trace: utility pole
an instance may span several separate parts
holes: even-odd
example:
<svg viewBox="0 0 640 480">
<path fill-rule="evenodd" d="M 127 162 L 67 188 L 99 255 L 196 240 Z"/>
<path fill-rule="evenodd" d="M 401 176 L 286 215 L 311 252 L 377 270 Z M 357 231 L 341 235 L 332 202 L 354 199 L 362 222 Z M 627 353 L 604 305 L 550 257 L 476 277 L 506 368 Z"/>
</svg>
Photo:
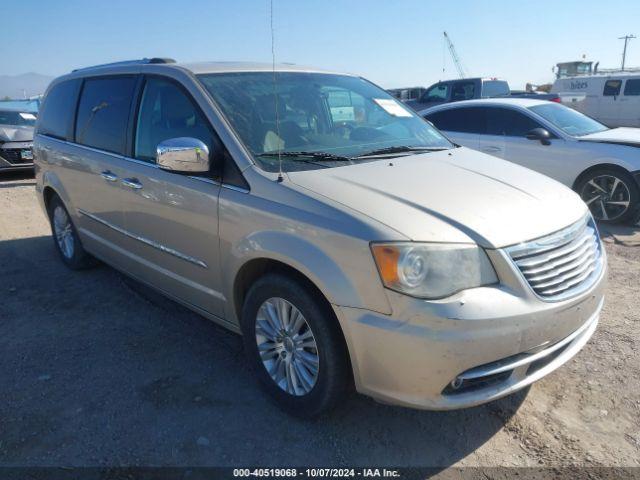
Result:
<svg viewBox="0 0 640 480">
<path fill-rule="evenodd" d="M 633 35 L 626 35 L 622 37 L 619 37 L 620 40 L 624 40 L 624 45 L 622 59 L 622 65 L 621 70 L 624 71 L 626 58 L 627 45 L 629 40 L 637 38 Z"/>
</svg>

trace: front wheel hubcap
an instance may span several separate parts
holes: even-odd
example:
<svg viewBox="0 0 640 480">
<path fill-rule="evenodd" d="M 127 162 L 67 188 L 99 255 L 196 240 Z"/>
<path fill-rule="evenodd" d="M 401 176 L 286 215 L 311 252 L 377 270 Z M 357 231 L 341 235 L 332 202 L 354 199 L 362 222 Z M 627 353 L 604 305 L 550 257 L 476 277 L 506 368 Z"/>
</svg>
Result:
<svg viewBox="0 0 640 480">
<path fill-rule="evenodd" d="M 55 235 L 57 244 L 65 258 L 72 259 L 74 252 L 74 240 L 71 222 L 66 211 L 61 206 L 57 206 L 54 211 L 53 220 L 54 233 Z"/>
<path fill-rule="evenodd" d="M 273 381 L 283 390 L 292 395 L 301 396 L 308 394 L 316 384 L 319 370 L 319 358 L 316 340 L 308 323 L 302 314 L 293 304 L 282 298 L 275 297 L 267 300 L 260 306 L 256 318 L 256 340 L 262 364 Z"/>
<path fill-rule="evenodd" d="M 599 220 L 606 220 L 610 221 L 615 220 L 623 216 L 628 210 L 630 205 L 631 197 L 629 188 L 624 181 L 613 175 L 599 175 L 589 180 L 584 186 L 581 193 L 581 197 L 589 207 L 594 217 Z"/>
</svg>

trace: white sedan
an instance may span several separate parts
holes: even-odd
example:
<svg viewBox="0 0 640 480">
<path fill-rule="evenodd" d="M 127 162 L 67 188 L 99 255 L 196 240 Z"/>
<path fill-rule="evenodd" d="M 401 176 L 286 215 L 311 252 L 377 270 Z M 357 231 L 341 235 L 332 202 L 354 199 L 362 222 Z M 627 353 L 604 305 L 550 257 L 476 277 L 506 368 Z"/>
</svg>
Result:
<svg viewBox="0 0 640 480">
<path fill-rule="evenodd" d="M 640 202 L 640 128 L 610 128 L 574 110 L 553 102 L 529 99 L 512 99 L 507 98 L 463 101 L 441 105 L 419 112 L 424 117 L 456 143 L 514 162 L 547 175 L 574 189 L 589 206 L 595 218 L 603 221 L 622 222 L 632 219 Z"/>
</svg>

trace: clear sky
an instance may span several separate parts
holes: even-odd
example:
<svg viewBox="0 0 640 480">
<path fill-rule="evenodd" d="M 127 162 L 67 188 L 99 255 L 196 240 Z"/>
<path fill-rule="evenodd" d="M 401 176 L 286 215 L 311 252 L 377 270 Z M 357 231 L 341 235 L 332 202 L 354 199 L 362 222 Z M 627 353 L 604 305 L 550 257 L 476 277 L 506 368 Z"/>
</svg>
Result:
<svg viewBox="0 0 640 480">
<path fill-rule="evenodd" d="M 498 76 L 509 80 L 513 87 L 522 87 L 526 81 L 541 83 L 552 80 L 551 67 L 559 61 L 578 60 L 585 54 L 587 59 L 600 61 L 602 67 L 619 67 L 623 43 L 616 38 L 626 34 L 640 35 L 640 1 L 564 0 L 509 1 L 495 0 L 470 1 L 396 0 L 273 0 L 277 60 L 358 73 L 387 88 L 402 86 L 428 85 L 440 79 L 456 77 L 456 72 L 444 45 L 442 32 L 447 29 L 467 70 L 474 76 Z M 172 57 L 180 61 L 215 60 L 271 61 L 269 18 L 269 0 L 129 0 L 85 1 L 77 0 L 4 0 L 0 9 L 3 20 L 0 32 L 0 74 L 18 74 L 28 72 L 57 75 L 78 67 L 118 60 L 156 56 Z M 640 67 L 640 38 L 630 42 L 627 65 Z"/>
</svg>

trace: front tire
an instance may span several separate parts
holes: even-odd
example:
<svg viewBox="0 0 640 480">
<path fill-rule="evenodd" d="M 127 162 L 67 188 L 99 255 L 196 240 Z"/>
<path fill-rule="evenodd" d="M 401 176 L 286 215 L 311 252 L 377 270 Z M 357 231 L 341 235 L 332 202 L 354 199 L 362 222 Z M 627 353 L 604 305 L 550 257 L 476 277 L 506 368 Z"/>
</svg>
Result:
<svg viewBox="0 0 640 480">
<path fill-rule="evenodd" d="M 576 186 L 577 192 L 589 207 L 595 219 L 602 222 L 613 223 L 621 223 L 629 221 L 634 214 L 640 200 L 640 191 L 635 181 L 628 173 L 615 169 L 605 167 L 592 171 L 581 179 Z"/>
<path fill-rule="evenodd" d="M 245 350 L 250 364 L 264 389 L 279 407 L 296 416 L 309 418 L 314 417 L 334 407 L 346 392 L 350 377 L 346 346 L 335 316 L 328 305 L 308 288 L 287 275 L 272 273 L 260 278 L 249 290 L 244 303 L 241 320 Z"/>
<path fill-rule="evenodd" d="M 88 254 L 84 249 L 77 234 L 75 227 L 67 210 L 60 198 L 56 194 L 50 201 L 48 207 L 48 211 L 55 247 L 66 266 L 73 270 L 85 269 L 94 266 L 97 262 L 94 257 Z"/>
</svg>

